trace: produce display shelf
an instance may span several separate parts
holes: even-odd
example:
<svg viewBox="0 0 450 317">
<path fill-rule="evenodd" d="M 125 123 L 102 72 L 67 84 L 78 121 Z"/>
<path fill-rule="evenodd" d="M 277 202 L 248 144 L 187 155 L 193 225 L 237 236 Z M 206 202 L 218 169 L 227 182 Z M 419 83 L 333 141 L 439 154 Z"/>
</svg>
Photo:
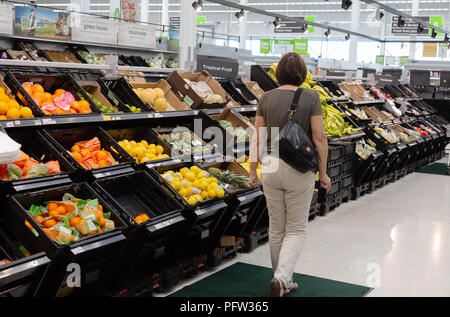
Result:
<svg viewBox="0 0 450 317">
<path fill-rule="evenodd" d="M 181 71 L 181 72 L 185 71 L 185 70 L 174 68 L 157 68 L 149 67 L 131 66 L 118 66 L 118 70 L 121 71 L 134 71 L 148 73 L 170 73 L 175 70 Z"/>
<path fill-rule="evenodd" d="M 328 138 L 329 142 L 343 141 L 348 140 L 359 138 L 364 136 L 366 134 L 362 131 L 348 135 L 346 135 L 339 137 L 330 137 Z"/>
<path fill-rule="evenodd" d="M 108 65 L 99 65 L 93 64 L 73 63 L 57 62 L 35 61 L 24 61 L 20 60 L 0 59 L 0 66 L 4 66 L 37 67 L 60 68 L 78 69 L 99 70 L 110 70 L 112 66 Z"/>
<path fill-rule="evenodd" d="M 358 105 L 375 104 L 380 104 L 385 103 L 385 100 L 383 99 L 378 99 L 374 100 L 363 100 L 357 101 L 353 101 L 352 100 L 353 104 Z"/>
</svg>

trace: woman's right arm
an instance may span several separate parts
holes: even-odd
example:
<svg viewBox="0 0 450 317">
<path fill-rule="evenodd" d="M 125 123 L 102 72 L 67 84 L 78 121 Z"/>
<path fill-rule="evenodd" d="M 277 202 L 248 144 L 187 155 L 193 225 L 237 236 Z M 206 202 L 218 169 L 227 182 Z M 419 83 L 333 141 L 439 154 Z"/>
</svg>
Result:
<svg viewBox="0 0 450 317">
<path fill-rule="evenodd" d="M 331 181 L 327 174 L 327 163 L 328 147 L 328 143 L 327 136 L 324 129 L 323 116 L 321 115 L 312 115 L 310 121 L 313 142 L 318 152 L 319 178 L 321 186 L 325 188 L 327 192 L 331 189 Z"/>
</svg>

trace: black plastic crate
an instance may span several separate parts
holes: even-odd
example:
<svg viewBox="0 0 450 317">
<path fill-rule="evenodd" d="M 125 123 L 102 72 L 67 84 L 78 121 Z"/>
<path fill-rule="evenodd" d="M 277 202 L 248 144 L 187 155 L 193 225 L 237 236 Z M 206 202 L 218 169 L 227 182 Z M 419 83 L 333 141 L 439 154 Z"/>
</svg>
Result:
<svg viewBox="0 0 450 317">
<path fill-rule="evenodd" d="M 163 154 L 166 154 L 170 156 L 169 158 L 160 159 L 146 162 L 146 163 L 136 163 L 134 164 L 142 166 L 148 163 L 155 164 L 162 162 L 166 162 L 175 159 L 180 159 L 179 155 L 176 151 L 172 151 L 172 148 L 165 142 L 159 138 L 157 134 L 153 130 L 149 128 L 144 126 L 134 127 L 119 129 L 105 129 L 108 135 L 118 142 L 126 139 L 130 141 L 133 140 L 136 142 L 140 142 L 141 140 L 145 140 L 149 144 L 161 145 L 164 150 Z M 130 161 L 135 161 L 135 159 L 127 152 L 123 149 L 126 153 Z"/>
<path fill-rule="evenodd" d="M 14 191 L 29 190 L 35 187 L 39 187 L 44 185 L 44 182 L 49 182 L 54 185 L 61 181 L 69 176 L 73 176 L 76 170 L 68 160 L 37 130 L 32 133 L 33 137 L 30 137 L 31 133 L 30 130 L 16 130 L 14 131 L 8 131 L 8 136 L 21 145 L 21 151 L 39 162 L 46 162 L 56 160 L 59 162 L 61 173 L 25 178 L 18 180 L 0 181 L 0 186 L 13 186 Z"/>
<path fill-rule="evenodd" d="M 332 145 L 335 146 L 341 146 L 342 148 L 341 152 L 342 150 L 341 156 L 348 159 L 354 155 L 356 150 L 356 143 L 354 142 L 347 142 L 341 141 L 339 142 L 333 142 Z"/>
<path fill-rule="evenodd" d="M 61 117 L 89 115 L 93 113 L 101 113 L 101 111 L 89 97 L 70 74 L 62 74 L 58 73 L 52 74 L 30 73 L 8 72 L 4 80 L 5 82 L 19 100 L 18 95 L 20 93 L 26 101 L 33 112 L 34 116 L 47 116 L 41 109 L 31 96 L 28 94 L 22 86 L 23 83 L 30 82 L 43 86 L 45 92 L 54 93 L 55 90 L 62 89 L 69 92 L 74 96 L 75 100 L 80 100 L 78 93 L 89 103 L 91 109 L 91 113 L 81 114 L 56 114 L 51 116 Z"/>
<path fill-rule="evenodd" d="M 343 156 L 343 147 L 341 146 L 329 145 L 328 148 L 328 160 L 331 161 L 339 159 Z"/>
<path fill-rule="evenodd" d="M 121 175 L 103 178 L 94 182 L 94 187 L 105 200 L 117 209 L 130 228 L 133 228 L 128 237 L 127 243 L 116 269 L 121 272 L 129 271 L 125 276 L 145 276 L 150 277 L 161 270 L 176 255 L 178 246 L 185 240 L 187 233 L 186 218 L 182 216 L 183 206 L 170 195 L 145 171 L 138 171 Z M 117 278 L 112 284 L 117 288 L 127 287 L 128 283 L 127 278 L 120 282 Z M 135 218 L 143 213 L 151 219 L 139 224 Z M 112 275 L 121 275 L 117 273 Z"/>
<path fill-rule="evenodd" d="M 102 92 L 109 100 L 112 104 L 123 109 L 127 108 L 126 104 L 140 108 L 142 112 L 152 112 L 154 111 L 152 107 L 145 103 L 134 93 L 133 88 L 124 78 L 120 77 L 109 78 L 103 77 L 98 80 L 101 87 Z"/>
<path fill-rule="evenodd" d="M 58 151 L 65 156 L 68 161 L 79 170 L 84 178 L 85 176 L 92 177 L 95 172 L 95 174 L 120 169 L 126 167 L 130 167 L 131 163 L 129 156 L 103 129 L 98 126 L 90 126 L 90 127 L 66 129 L 61 129 L 43 130 L 42 133 L 50 142 L 52 142 Z M 76 160 L 72 156 L 69 152 L 72 146 L 77 142 L 89 140 L 97 136 L 101 144 L 101 148 L 109 151 L 118 164 L 87 170 Z"/>
<path fill-rule="evenodd" d="M 257 82 L 260 87 L 265 91 L 268 91 L 279 87 L 279 86 L 265 71 L 260 65 L 252 65 L 251 68 L 251 79 L 249 80 Z"/>
<path fill-rule="evenodd" d="M 34 61 L 49 61 L 47 57 L 45 55 L 34 42 L 30 41 L 22 40 L 16 40 L 14 45 L 14 49 L 19 50 L 25 51 Z"/>
<path fill-rule="evenodd" d="M 353 168 L 353 159 L 351 160 L 349 160 L 342 162 L 341 167 L 341 172 L 343 173 L 349 171 L 351 171 Z"/>
<path fill-rule="evenodd" d="M 342 165 L 335 165 L 337 166 L 329 167 L 327 173 L 330 178 L 334 178 L 338 177 L 341 173 L 341 171 Z"/>
<path fill-rule="evenodd" d="M 341 179 L 341 188 L 348 187 L 352 185 L 353 183 L 353 179 L 352 175 L 345 177 Z"/>
</svg>

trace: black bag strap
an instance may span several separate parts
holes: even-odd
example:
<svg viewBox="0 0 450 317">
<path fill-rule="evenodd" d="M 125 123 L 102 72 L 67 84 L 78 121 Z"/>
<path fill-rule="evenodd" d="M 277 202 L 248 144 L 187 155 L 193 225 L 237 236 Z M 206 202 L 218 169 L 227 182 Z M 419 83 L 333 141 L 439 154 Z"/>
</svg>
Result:
<svg viewBox="0 0 450 317">
<path fill-rule="evenodd" d="M 290 121 L 293 117 L 294 117 L 299 100 L 303 90 L 302 88 L 298 88 L 295 93 L 295 94 L 293 98 L 292 104 L 291 104 L 288 117 Z"/>
</svg>

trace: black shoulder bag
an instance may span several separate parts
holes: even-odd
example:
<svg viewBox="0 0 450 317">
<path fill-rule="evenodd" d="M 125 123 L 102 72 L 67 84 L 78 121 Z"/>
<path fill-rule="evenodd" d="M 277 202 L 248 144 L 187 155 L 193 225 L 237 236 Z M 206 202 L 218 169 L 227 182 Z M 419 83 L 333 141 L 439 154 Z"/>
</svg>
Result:
<svg viewBox="0 0 450 317">
<path fill-rule="evenodd" d="M 308 135 L 301 126 L 294 118 L 297 106 L 302 92 L 302 88 L 298 88 L 294 96 L 289 112 L 288 121 L 282 128 L 279 134 L 279 150 L 280 158 L 289 165 L 301 173 L 305 173 L 312 170 L 315 171 L 317 168 L 317 160 L 315 147 Z"/>
</svg>

